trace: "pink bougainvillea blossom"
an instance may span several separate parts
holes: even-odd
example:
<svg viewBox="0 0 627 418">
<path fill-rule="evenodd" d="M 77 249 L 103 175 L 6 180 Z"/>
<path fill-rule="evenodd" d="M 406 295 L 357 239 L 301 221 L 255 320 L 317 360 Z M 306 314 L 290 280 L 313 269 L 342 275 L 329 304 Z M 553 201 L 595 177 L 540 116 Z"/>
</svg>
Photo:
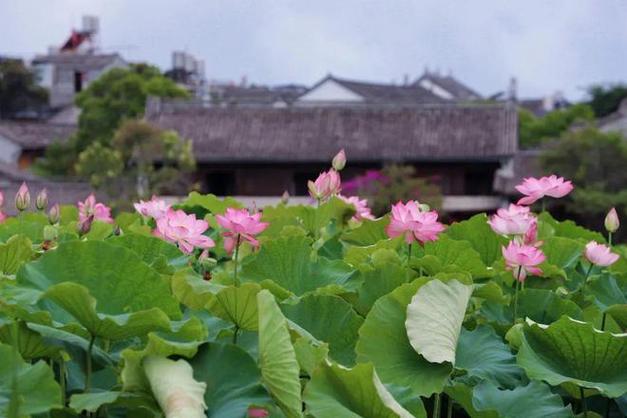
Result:
<svg viewBox="0 0 627 418">
<path fill-rule="evenodd" d="M 512 240 L 507 247 L 502 247 L 502 254 L 505 259 L 506 267 L 507 269 L 512 271 L 514 278 L 520 281 L 524 281 L 529 273 L 536 275 L 542 274 L 542 270 L 537 266 L 545 261 L 545 255 L 540 249 L 534 246 L 518 243 Z"/>
<path fill-rule="evenodd" d="M 522 183 L 516 186 L 516 189 L 525 196 L 516 203 L 519 205 L 530 205 L 545 196 L 560 198 L 565 196 L 571 192 L 574 186 L 572 185 L 571 181 L 567 181 L 562 177 L 557 177 L 555 174 L 550 176 L 546 176 L 539 179 L 531 177 L 529 178 L 525 178 Z"/>
<path fill-rule="evenodd" d="M 250 214 L 247 209 L 227 208 L 225 215 L 216 215 L 216 220 L 219 225 L 226 230 L 223 234 L 225 250 L 229 253 L 232 253 L 238 243 L 238 238 L 248 242 L 256 249 L 259 245 L 259 241 L 254 237 L 266 229 L 269 224 L 265 222 L 261 222 L 261 213 Z"/>
<path fill-rule="evenodd" d="M 591 263 L 598 266 L 606 267 L 615 263 L 619 259 L 619 255 L 611 252 L 611 250 L 608 246 L 592 241 L 585 246 L 584 255 L 587 260 Z"/>
<path fill-rule="evenodd" d="M 182 210 L 177 210 L 169 209 L 166 214 L 157 220 L 157 226 L 154 232 L 155 235 L 167 241 L 177 244 L 181 251 L 187 254 L 191 254 L 195 248 L 199 248 L 204 249 L 216 246 L 213 240 L 203 234 L 208 228 L 208 224 L 206 221 L 197 219 L 194 214 L 187 214 Z"/>
<path fill-rule="evenodd" d="M 392 206 L 390 222 L 386 229 L 388 236 L 392 238 L 400 236 L 404 236 L 405 242 L 409 244 L 415 241 L 422 243 L 429 241 L 434 241 L 438 239 L 438 235 L 445 229 L 445 226 L 437 221 L 438 215 L 436 211 L 421 211 L 419 202 L 413 201 L 409 201 L 405 204 L 399 202 Z"/>
</svg>

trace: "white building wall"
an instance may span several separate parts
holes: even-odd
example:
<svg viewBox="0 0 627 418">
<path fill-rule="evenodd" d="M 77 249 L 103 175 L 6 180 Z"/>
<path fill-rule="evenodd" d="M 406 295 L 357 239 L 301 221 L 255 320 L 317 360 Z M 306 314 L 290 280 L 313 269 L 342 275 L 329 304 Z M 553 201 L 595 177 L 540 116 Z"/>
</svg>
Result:
<svg viewBox="0 0 627 418">
<path fill-rule="evenodd" d="M 312 102 L 362 102 L 364 101 L 363 97 L 342 86 L 333 80 L 328 80 L 306 93 L 297 100 L 296 104 L 302 103 L 304 104 Z"/>
<path fill-rule="evenodd" d="M 20 146 L 0 135 L 0 163 L 17 163 L 22 151 Z"/>
</svg>

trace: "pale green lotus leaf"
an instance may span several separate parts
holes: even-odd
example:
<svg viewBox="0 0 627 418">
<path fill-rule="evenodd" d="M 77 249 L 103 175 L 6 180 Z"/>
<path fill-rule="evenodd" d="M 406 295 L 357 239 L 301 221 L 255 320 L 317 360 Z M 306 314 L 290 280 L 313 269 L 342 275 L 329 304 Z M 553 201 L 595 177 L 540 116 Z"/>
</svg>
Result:
<svg viewBox="0 0 627 418">
<path fill-rule="evenodd" d="M 409 342 L 416 352 L 421 355 L 427 360 L 434 363 L 448 362 L 454 365 L 457 345 L 467 306 L 473 291 L 473 286 L 463 284 L 456 280 L 452 280 L 445 283 L 439 280 L 432 280 L 419 288 L 407 308 L 407 318 L 405 322 Z"/>
</svg>

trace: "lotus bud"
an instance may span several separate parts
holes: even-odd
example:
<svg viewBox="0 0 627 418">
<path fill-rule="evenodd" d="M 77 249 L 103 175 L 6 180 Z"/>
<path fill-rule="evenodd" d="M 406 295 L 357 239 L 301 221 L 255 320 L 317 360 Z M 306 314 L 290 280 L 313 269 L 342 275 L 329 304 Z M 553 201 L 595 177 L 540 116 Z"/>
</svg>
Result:
<svg viewBox="0 0 627 418">
<path fill-rule="evenodd" d="M 60 209 L 58 204 L 54 204 L 51 208 L 48 214 L 48 219 L 50 224 L 55 224 L 59 222 L 60 220 Z"/>
<path fill-rule="evenodd" d="M 204 249 L 199 256 L 198 260 L 201 265 L 205 270 L 209 270 L 216 266 L 217 264 L 217 260 L 213 258 L 209 257 L 208 249 Z"/>
<path fill-rule="evenodd" d="M 189 363 L 181 359 L 174 361 L 163 357 L 149 356 L 143 362 L 144 370 L 152 391 L 166 418 L 206 418 L 204 396 L 206 389 L 206 383 L 196 381 L 193 376 L 193 370 Z"/>
<path fill-rule="evenodd" d="M 265 418 L 269 416 L 269 412 L 265 409 L 258 407 L 249 407 L 248 412 L 248 418 Z"/>
<path fill-rule="evenodd" d="M 84 219 L 83 221 L 79 223 L 79 232 L 82 236 L 83 235 L 89 232 L 91 228 L 92 224 L 94 220 L 94 215 L 92 214 Z"/>
<path fill-rule="evenodd" d="M 46 189 L 44 187 L 39 193 L 36 198 L 35 205 L 38 211 L 45 211 L 48 205 L 48 194 Z"/>
<path fill-rule="evenodd" d="M 346 161 L 346 157 L 344 149 L 341 149 L 335 156 L 332 161 L 332 166 L 336 171 L 340 171 L 345 167 Z"/>
<path fill-rule="evenodd" d="M 604 224 L 606 229 L 608 232 L 613 233 L 617 231 L 620 225 L 620 222 L 615 208 L 612 208 L 608 213 L 605 218 Z"/>
<path fill-rule="evenodd" d="M 15 205 L 18 211 L 22 212 L 30 207 L 30 193 L 28 188 L 25 182 L 23 182 L 18 191 L 15 197 Z"/>
<path fill-rule="evenodd" d="M 316 199 L 318 199 L 320 198 L 320 194 L 317 188 L 315 183 L 313 181 L 309 180 L 307 184 L 310 195 Z"/>
<path fill-rule="evenodd" d="M 288 191 L 287 190 L 282 194 L 281 199 L 281 203 L 283 204 L 287 204 L 289 201 L 290 195 Z"/>
</svg>

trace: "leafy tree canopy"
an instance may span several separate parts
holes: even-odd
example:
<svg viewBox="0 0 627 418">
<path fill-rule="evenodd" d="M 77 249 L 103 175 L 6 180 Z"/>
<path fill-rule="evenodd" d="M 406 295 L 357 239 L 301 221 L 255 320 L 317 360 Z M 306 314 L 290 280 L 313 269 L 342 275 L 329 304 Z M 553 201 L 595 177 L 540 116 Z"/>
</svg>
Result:
<svg viewBox="0 0 627 418">
<path fill-rule="evenodd" d="M 592 121 L 594 118 L 594 113 L 591 107 L 585 104 L 578 104 L 568 108 L 556 110 L 547 114 L 542 117 L 536 117 L 530 112 L 524 109 L 519 109 L 519 136 L 521 148 L 531 148 L 539 146 L 545 140 L 559 137 L 564 132 L 574 123 L 579 122 Z"/>
<path fill-rule="evenodd" d="M 617 110 L 621 101 L 627 97 L 627 85 L 623 84 L 616 84 L 607 86 L 599 85 L 594 85 L 589 88 L 588 91 L 590 98 L 589 104 L 597 118 L 600 118 L 609 115 Z"/>
<path fill-rule="evenodd" d="M 48 95 L 47 90 L 37 85 L 35 76 L 24 64 L 21 60 L 8 59 L 0 61 L 0 117 L 4 118 L 13 117 L 24 111 L 38 111 L 47 105 Z"/>
</svg>

